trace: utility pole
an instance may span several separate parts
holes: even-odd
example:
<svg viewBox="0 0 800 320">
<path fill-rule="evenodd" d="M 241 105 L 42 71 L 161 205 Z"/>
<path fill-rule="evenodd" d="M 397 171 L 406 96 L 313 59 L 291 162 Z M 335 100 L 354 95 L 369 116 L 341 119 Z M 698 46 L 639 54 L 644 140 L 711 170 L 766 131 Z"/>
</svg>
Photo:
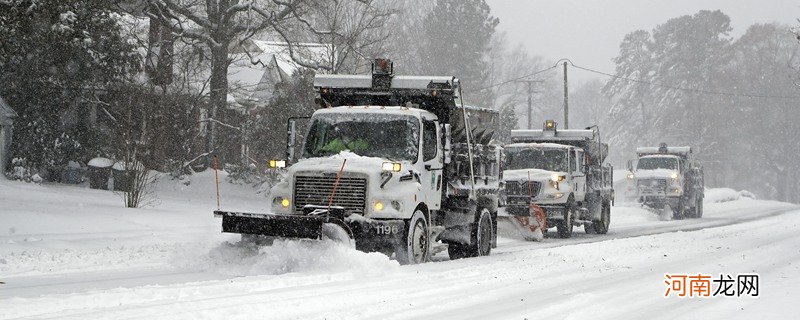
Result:
<svg viewBox="0 0 800 320">
<path fill-rule="evenodd" d="M 532 129 L 532 82 L 528 81 L 527 84 L 527 106 L 528 110 L 527 115 L 527 129 Z"/>
<path fill-rule="evenodd" d="M 544 81 L 538 80 L 518 80 L 513 82 L 522 83 L 527 83 L 527 109 L 528 107 L 527 114 L 527 129 L 532 129 L 532 112 L 533 108 L 532 103 L 534 90 L 533 92 L 533 83 L 541 83 Z"/>
<path fill-rule="evenodd" d="M 564 61 L 563 64 L 564 86 L 564 129 L 569 129 L 569 115 L 568 92 L 568 88 L 567 65 L 567 61 Z"/>
</svg>

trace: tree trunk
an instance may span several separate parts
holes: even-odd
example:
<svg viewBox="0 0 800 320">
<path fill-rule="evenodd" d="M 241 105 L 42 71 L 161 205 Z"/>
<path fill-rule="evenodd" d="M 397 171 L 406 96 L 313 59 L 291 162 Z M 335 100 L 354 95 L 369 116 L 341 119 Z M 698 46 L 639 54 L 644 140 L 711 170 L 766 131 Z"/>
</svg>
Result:
<svg viewBox="0 0 800 320">
<path fill-rule="evenodd" d="M 211 45 L 211 54 L 212 70 L 210 82 L 210 117 L 217 121 L 217 111 L 221 108 L 225 108 L 227 103 L 228 86 L 227 73 L 229 64 L 228 57 L 228 42 L 221 42 L 219 46 Z M 211 121 L 206 124 L 207 131 L 207 143 L 206 150 L 209 154 L 208 159 L 208 163 L 209 167 L 213 165 L 213 155 L 218 149 L 216 138 L 216 123 Z"/>
</svg>

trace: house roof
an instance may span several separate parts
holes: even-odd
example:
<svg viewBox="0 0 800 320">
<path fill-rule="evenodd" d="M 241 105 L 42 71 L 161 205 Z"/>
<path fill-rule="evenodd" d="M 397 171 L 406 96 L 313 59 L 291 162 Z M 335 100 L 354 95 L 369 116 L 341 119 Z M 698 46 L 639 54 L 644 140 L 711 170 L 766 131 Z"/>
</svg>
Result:
<svg viewBox="0 0 800 320">
<path fill-rule="evenodd" d="M 4 99 L 0 96 L 0 119 L 13 118 L 18 116 L 17 114 Z"/>
<path fill-rule="evenodd" d="M 258 104 L 264 104 L 271 99 L 275 84 L 287 79 L 299 69 L 300 65 L 293 60 L 290 54 L 288 44 L 284 42 L 256 40 L 250 39 L 237 48 L 232 49 L 231 54 L 233 61 L 228 70 L 228 80 L 232 87 L 228 99 L 229 103 L 233 101 L 240 103 L 247 101 Z M 328 45 L 313 43 L 300 43 L 291 45 L 295 56 L 305 60 L 314 61 L 327 61 L 326 56 L 328 52 Z"/>
</svg>

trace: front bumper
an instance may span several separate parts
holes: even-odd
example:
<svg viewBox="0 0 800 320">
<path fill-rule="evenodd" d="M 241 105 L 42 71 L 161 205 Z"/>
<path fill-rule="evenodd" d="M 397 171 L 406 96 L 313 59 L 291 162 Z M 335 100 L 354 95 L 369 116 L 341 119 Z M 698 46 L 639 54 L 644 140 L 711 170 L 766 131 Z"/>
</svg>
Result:
<svg viewBox="0 0 800 320">
<path fill-rule="evenodd" d="M 681 196 L 680 195 L 676 196 L 669 195 L 669 196 L 661 194 L 663 195 L 647 195 L 639 197 L 639 201 L 644 205 L 653 208 L 662 208 L 666 205 L 669 205 L 671 207 L 675 207 L 679 205 Z"/>
<path fill-rule="evenodd" d="M 377 220 L 354 215 L 353 218 L 340 218 L 333 215 L 289 215 L 239 212 L 214 211 L 214 216 L 222 218 L 222 232 L 230 233 L 249 234 L 283 238 L 304 239 L 322 239 L 323 224 L 328 223 L 336 224 L 346 230 L 350 236 L 355 240 L 357 248 L 367 250 L 375 249 L 389 245 L 397 245 L 402 244 L 406 226 L 404 220 Z"/>
</svg>

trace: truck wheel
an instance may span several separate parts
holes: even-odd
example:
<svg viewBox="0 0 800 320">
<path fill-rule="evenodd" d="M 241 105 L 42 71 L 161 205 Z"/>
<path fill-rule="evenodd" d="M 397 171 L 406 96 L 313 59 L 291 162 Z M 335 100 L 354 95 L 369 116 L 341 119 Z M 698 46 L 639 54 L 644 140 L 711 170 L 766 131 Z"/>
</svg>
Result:
<svg viewBox="0 0 800 320">
<path fill-rule="evenodd" d="M 695 208 L 695 217 L 698 218 L 702 218 L 703 214 L 703 201 L 702 197 L 698 197 L 697 202 Z"/>
<path fill-rule="evenodd" d="M 482 208 L 480 211 L 480 215 L 475 224 L 473 224 L 471 235 L 471 244 L 450 243 L 448 246 L 448 254 L 451 260 L 453 260 L 470 257 L 483 256 L 487 256 L 490 254 L 494 235 L 491 215 L 488 209 Z"/>
<path fill-rule="evenodd" d="M 677 204 L 676 208 L 671 208 L 673 212 L 673 219 L 676 220 L 683 220 L 685 216 L 684 203 L 683 199 L 680 199 L 678 204 Z"/>
<path fill-rule="evenodd" d="M 395 249 L 396 259 L 402 264 L 417 264 L 425 262 L 429 259 L 430 250 L 430 245 L 429 240 L 430 236 L 428 224 L 422 211 L 418 209 L 412 216 L 407 226 L 405 234 L 405 244 Z"/>
<path fill-rule="evenodd" d="M 596 221 L 592 221 L 592 223 L 585 223 L 583 224 L 585 233 L 588 234 L 594 234 L 596 233 L 595 226 Z"/>
<path fill-rule="evenodd" d="M 557 223 L 557 233 L 560 238 L 570 238 L 572 234 L 573 228 L 573 202 L 571 198 L 564 210 L 563 220 Z"/>
<path fill-rule="evenodd" d="M 592 225 L 596 233 L 601 234 L 606 234 L 608 231 L 610 223 L 610 203 L 604 203 L 601 210 L 601 216 L 599 221 L 594 221 Z"/>
</svg>

